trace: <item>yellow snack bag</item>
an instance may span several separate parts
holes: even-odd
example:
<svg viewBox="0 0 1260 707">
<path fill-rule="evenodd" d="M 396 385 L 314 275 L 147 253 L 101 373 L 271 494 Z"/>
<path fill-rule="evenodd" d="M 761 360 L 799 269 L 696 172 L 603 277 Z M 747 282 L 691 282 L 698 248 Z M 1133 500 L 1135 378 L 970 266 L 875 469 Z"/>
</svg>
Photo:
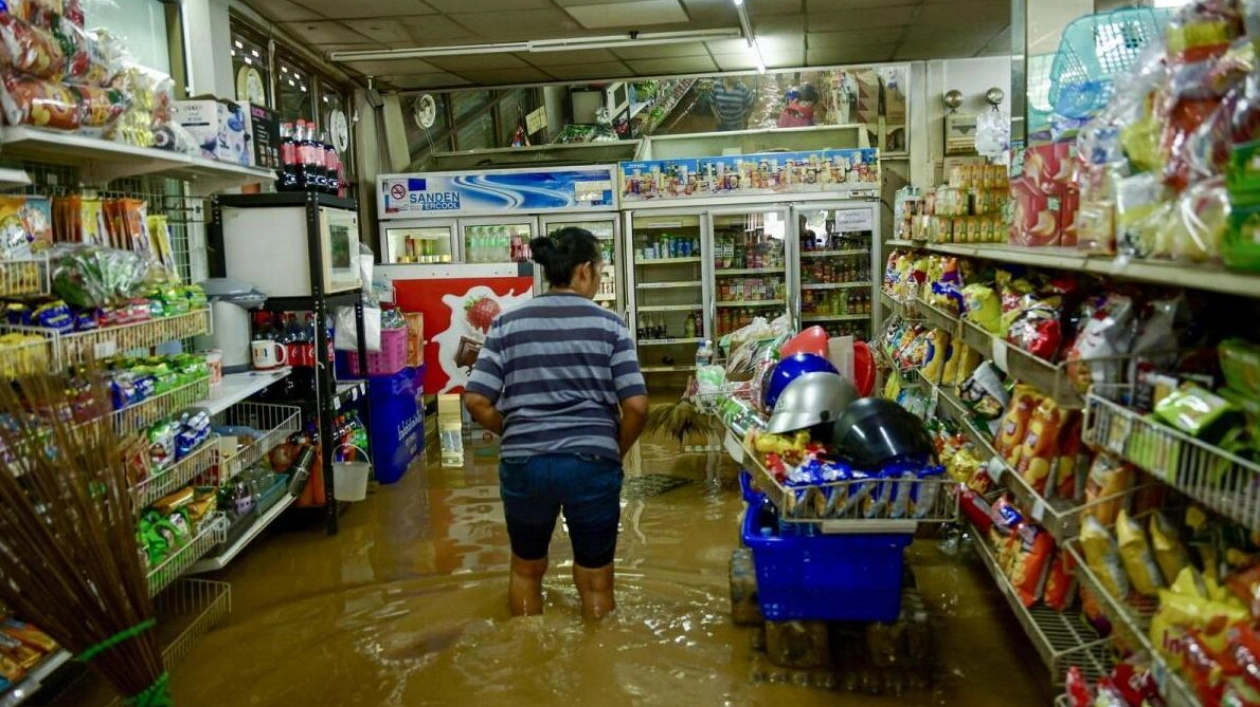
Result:
<svg viewBox="0 0 1260 707">
<path fill-rule="evenodd" d="M 956 386 L 960 386 L 969 378 L 979 365 L 981 361 L 981 356 L 960 340 L 959 345 L 957 367 L 954 378 L 950 382 Z"/>
<path fill-rule="evenodd" d="M 1149 530 L 1152 548 L 1155 559 L 1165 580 L 1171 584 L 1178 577 L 1182 570 L 1190 565 L 1190 560 L 1188 552 L 1180 539 L 1178 530 L 1166 516 L 1161 513 L 1157 512 L 1150 517 Z"/>
<path fill-rule="evenodd" d="M 951 335 L 941 330 L 937 329 L 928 333 L 926 338 L 927 346 L 924 356 L 924 361 L 921 373 L 927 380 L 934 384 L 939 381 L 944 367 Z"/>
<path fill-rule="evenodd" d="M 1128 596 L 1131 586 L 1123 568 L 1119 550 L 1115 539 L 1111 534 L 1096 518 L 1089 516 L 1084 519 L 1080 539 L 1087 564 L 1099 579 L 1105 589 L 1116 599 L 1123 600 Z"/>
<path fill-rule="evenodd" d="M 1001 307 L 1001 301 L 994 289 L 982 284 L 972 284 L 964 287 L 962 291 L 965 311 L 964 318 L 970 321 L 980 328 L 991 333 L 996 333 L 1000 330 L 1002 314 Z"/>
<path fill-rule="evenodd" d="M 1132 586 L 1141 595 L 1154 597 L 1164 585 L 1163 578 L 1153 556 L 1144 531 L 1140 523 L 1132 519 L 1125 510 L 1121 510 L 1117 517 L 1116 531 L 1121 559 Z"/>
<path fill-rule="evenodd" d="M 954 340 L 950 340 L 945 355 L 945 359 L 941 379 L 941 385 L 946 386 L 955 385 L 955 381 L 957 377 L 957 373 L 960 351 L 963 346 L 960 341 Z"/>
</svg>

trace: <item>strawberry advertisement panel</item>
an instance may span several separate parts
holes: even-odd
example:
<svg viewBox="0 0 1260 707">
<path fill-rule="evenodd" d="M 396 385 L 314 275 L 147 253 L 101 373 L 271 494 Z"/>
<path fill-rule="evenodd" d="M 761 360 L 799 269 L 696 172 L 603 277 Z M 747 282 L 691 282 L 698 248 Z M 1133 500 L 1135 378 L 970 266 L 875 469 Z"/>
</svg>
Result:
<svg viewBox="0 0 1260 707">
<path fill-rule="evenodd" d="M 424 393 L 430 395 L 462 392 L 493 320 L 497 315 L 533 297 L 534 277 L 517 275 L 497 277 L 464 277 L 433 279 L 393 279 L 395 304 L 404 312 L 421 312 L 424 316 L 426 333 L 430 332 L 424 347 L 425 376 Z"/>
</svg>

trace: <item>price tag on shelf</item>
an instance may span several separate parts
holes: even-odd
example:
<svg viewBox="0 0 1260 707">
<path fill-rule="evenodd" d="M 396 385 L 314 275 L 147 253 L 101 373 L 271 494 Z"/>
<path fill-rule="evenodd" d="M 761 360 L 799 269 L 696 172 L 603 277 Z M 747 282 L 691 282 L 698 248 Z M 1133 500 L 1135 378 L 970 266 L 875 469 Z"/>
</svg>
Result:
<svg viewBox="0 0 1260 707">
<path fill-rule="evenodd" d="M 1004 373 L 1008 373 L 1008 362 L 1007 358 L 1008 350 L 1008 345 L 1005 340 L 994 338 L 992 342 L 992 348 L 993 362 Z"/>
<path fill-rule="evenodd" d="M 94 356 L 99 359 L 114 356 L 117 352 L 117 342 L 113 340 L 97 342 L 94 347 Z"/>
<path fill-rule="evenodd" d="M 1038 499 L 1034 504 L 1031 513 L 1033 519 L 1038 522 L 1042 522 L 1044 519 L 1046 511 L 1046 504 L 1044 500 Z"/>
</svg>

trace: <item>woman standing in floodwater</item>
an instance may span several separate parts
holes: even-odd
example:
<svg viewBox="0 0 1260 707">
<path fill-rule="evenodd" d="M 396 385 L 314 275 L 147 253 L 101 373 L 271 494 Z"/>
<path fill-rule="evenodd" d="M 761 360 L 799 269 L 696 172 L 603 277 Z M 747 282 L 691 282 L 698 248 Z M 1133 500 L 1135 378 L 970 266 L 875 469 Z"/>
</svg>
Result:
<svg viewBox="0 0 1260 707">
<path fill-rule="evenodd" d="M 584 617 L 598 618 L 615 609 L 613 565 L 620 514 L 622 459 L 643 432 L 648 406 L 646 389 L 628 329 L 617 316 L 593 303 L 604 268 L 597 238 L 582 228 L 565 228 L 552 236 L 533 239 L 530 244 L 535 262 L 542 266 L 551 291 L 495 318 L 465 392 L 465 404 L 474 421 L 501 436 L 500 486 L 512 551 L 509 600 L 513 616 L 542 613 L 542 580 L 548 565 L 548 549 L 558 515 L 563 511 L 574 551 L 573 577 L 581 598 Z"/>
</svg>

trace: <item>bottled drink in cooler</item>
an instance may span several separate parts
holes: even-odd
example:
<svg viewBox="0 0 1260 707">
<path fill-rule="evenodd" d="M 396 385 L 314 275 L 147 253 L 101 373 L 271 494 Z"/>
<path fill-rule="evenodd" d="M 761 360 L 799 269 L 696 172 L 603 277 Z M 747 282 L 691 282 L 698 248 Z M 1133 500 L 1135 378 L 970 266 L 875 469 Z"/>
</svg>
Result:
<svg viewBox="0 0 1260 707">
<path fill-rule="evenodd" d="M 338 195 L 340 190 L 339 159 L 336 150 L 329 141 L 328 135 L 325 131 L 321 136 L 324 171 L 324 192 L 334 196 Z"/>
<path fill-rule="evenodd" d="M 277 185 L 277 191 L 284 192 L 290 192 L 299 191 L 300 162 L 298 155 L 298 147 L 294 137 L 294 126 L 290 123 L 282 123 L 280 127 L 280 136 L 281 140 L 280 151 L 282 167 Z"/>
</svg>

